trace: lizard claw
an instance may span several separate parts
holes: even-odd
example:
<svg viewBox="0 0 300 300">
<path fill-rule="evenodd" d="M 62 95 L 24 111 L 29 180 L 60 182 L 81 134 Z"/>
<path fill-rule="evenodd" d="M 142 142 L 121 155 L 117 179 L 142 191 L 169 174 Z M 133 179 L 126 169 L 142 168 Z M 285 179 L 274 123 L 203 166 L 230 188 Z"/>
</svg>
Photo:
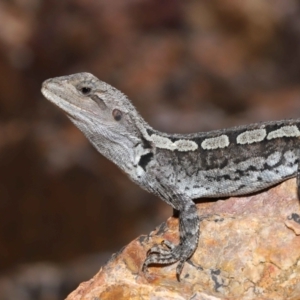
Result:
<svg viewBox="0 0 300 300">
<path fill-rule="evenodd" d="M 148 251 L 146 260 L 144 262 L 142 270 L 145 274 L 149 265 L 154 265 L 156 264 L 161 265 L 165 265 L 174 263 L 179 262 L 176 268 L 176 275 L 179 282 L 180 278 L 180 275 L 184 266 L 184 264 L 189 258 L 189 254 L 185 253 L 184 248 L 180 245 L 174 246 L 171 242 L 167 241 L 163 241 L 161 245 L 155 245 Z"/>
<path fill-rule="evenodd" d="M 163 254 L 161 255 L 169 254 L 171 249 L 172 251 L 175 247 L 176 246 L 172 243 L 166 240 L 163 240 L 160 245 L 155 245 L 148 250 L 147 255 L 148 256 L 154 253 Z"/>
</svg>

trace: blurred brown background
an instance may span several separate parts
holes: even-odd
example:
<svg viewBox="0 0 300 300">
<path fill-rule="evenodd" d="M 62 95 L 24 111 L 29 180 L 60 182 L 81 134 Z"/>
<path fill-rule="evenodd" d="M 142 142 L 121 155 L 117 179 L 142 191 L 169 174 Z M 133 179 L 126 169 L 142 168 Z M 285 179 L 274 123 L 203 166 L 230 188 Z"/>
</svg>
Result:
<svg viewBox="0 0 300 300">
<path fill-rule="evenodd" d="M 47 78 L 85 71 L 90 72 L 126 93 L 146 120 L 157 129 L 169 132 L 184 132 L 201 131 L 260 121 L 300 117 L 300 3 L 294 0 L 208 0 L 181 1 L 167 0 L 0 0 L 0 274 L 0 299 L 61 299 L 82 280 L 88 279 L 109 256 L 140 234 L 148 233 L 172 214 L 171 208 L 133 184 L 118 168 L 97 153 L 83 136 L 60 110 L 43 98 L 40 92 L 41 83 Z M 36 281 L 41 282 L 41 274 L 45 274 L 43 284 L 47 287 L 47 277 L 71 281 L 54 283 L 60 294 L 56 297 L 41 291 Z M 10 296 L 23 283 L 22 294 Z M 78 273 L 77 277 L 73 281 L 69 278 Z"/>
</svg>

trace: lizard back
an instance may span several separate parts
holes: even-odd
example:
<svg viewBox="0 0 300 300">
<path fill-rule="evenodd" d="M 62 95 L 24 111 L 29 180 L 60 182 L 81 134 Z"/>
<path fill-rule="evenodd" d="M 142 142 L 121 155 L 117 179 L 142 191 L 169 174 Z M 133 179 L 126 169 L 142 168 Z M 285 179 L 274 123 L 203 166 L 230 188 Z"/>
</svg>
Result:
<svg viewBox="0 0 300 300">
<path fill-rule="evenodd" d="M 188 135 L 172 134 L 166 136 L 172 143 L 185 140 L 194 142 L 198 147 L 193 151 L 175 150 L 171 151 L 162 147 L 156 149 L 156 167 L 159 171 L 169 175 L 170 183 L 178 186 L 180 190 L 193 198 L 238 195 L 254 192 L 260 190 L 296 175 L 298 164 L 298 149 L 300 145 L 300 120 L 284 120 L 272 122 L 261 123 L 202 133 L 197 133 Z M 152 132 L 148 131 L 150 136 Z"/>
</svg>

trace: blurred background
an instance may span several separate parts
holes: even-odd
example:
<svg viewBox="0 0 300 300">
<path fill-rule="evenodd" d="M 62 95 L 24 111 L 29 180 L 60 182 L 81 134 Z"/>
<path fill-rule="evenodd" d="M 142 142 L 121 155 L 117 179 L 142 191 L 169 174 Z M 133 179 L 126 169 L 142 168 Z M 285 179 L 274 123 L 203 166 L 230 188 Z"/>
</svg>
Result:
<svg viewBox="0 0 300 300">
<path fill-rule="evenodd" d="M 40 92 L 41 83 L 47 78 L 85 71 L 90 72 L 124 92 L 153 127 L 162 131 L 183 133 L 216 129 L 253 122 L 300 117 L 300 3 L 295 0 L 209 0 L 180 1 L 168 0 L 0 0 L 0 300 L 62 299 L 80 283 L 92 277 L 112 254 L 141 234 L 147 234 L 172 214 L 171 208 L 155 197 L 145 192 L 135 185 L 114 165 L 95 151 L 86 139 L 58 108 L 43 98 Z"/>
</svg>

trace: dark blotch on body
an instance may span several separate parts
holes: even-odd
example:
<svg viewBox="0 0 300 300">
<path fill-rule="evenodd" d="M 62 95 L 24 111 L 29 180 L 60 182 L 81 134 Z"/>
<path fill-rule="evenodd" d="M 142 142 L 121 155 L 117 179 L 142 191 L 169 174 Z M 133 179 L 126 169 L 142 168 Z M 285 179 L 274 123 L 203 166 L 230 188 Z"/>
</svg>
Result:
<svg viewBox="0 0 300 300">
<path fill-rule="evenodd" d="M 141 139 L 143 143 L 143 147 L 146 149 L 151 149 L 152 147 L 151 143 L 142 136 L 141 135 Z"/>
<path fill-rule="evenodd" d="M 145 170 L 143 171 L 146 171 L 146 167 L 150 161 L 151 161 L 153 157 L 153 153 L 151 152 L 149 153 L 148 153 L 144 155 L 142 155 L 138 164 L 140 166 Z"/>
</svg>

